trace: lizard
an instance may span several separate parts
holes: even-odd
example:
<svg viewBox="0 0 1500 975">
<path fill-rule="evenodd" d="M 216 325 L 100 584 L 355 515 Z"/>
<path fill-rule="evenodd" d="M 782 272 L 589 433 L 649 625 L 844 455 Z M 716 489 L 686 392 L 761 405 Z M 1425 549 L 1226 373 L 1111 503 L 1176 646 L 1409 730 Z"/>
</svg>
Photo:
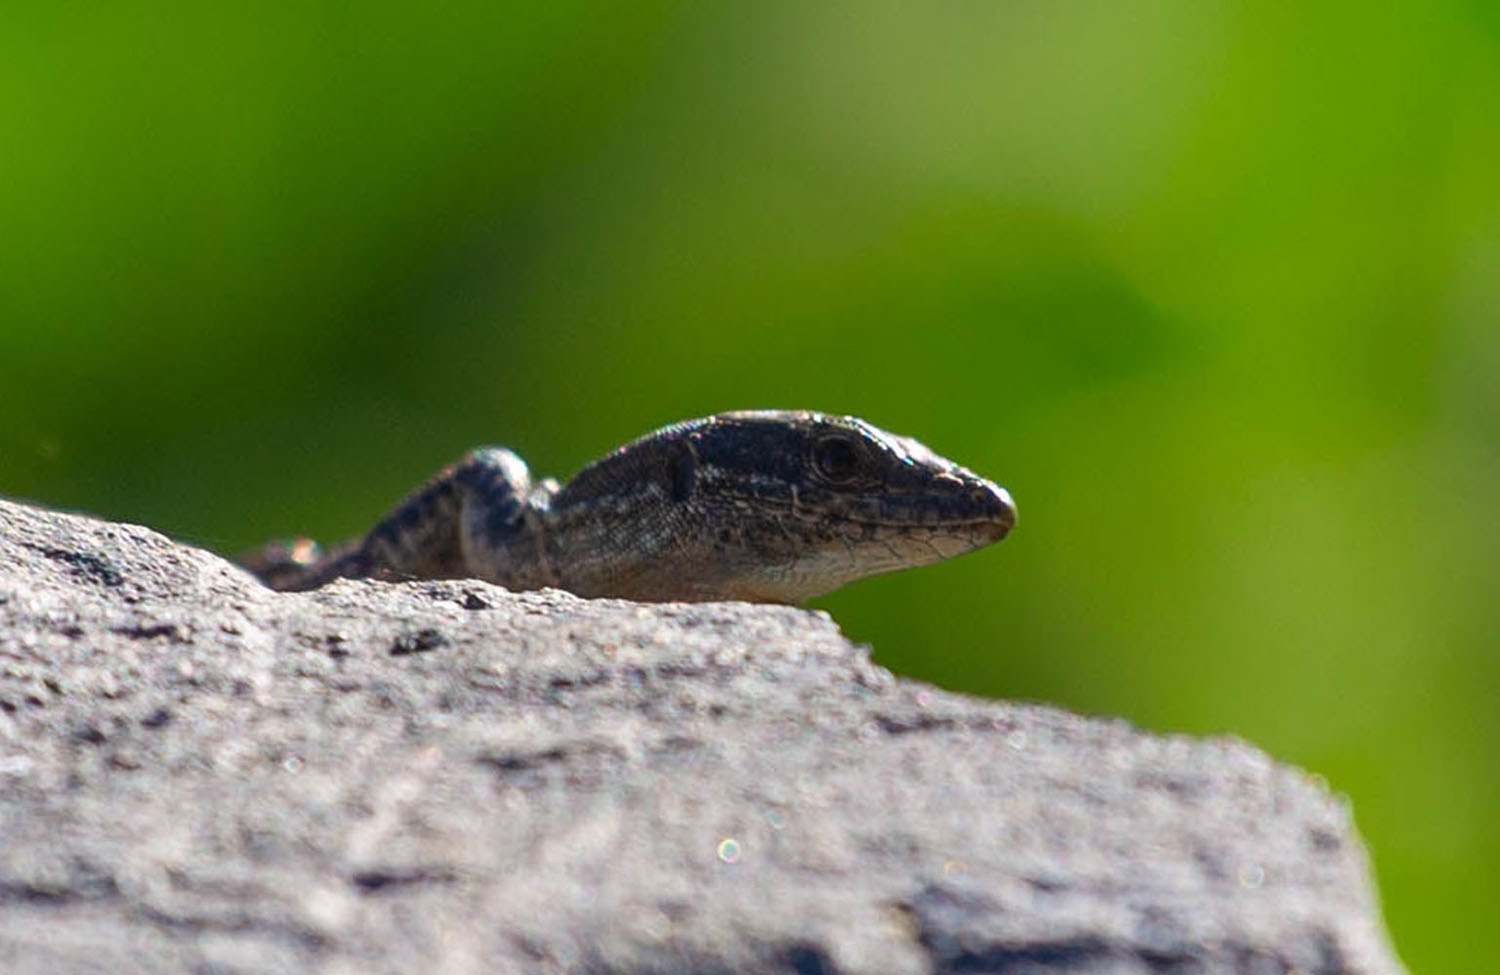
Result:
<svg viewBox="0 0 1500 975">
<path fill-rule="evenodd" d="M 517 591 L 554 587 L 582 596 L 657 601 L 739 600 L 798 604 L 869 576 L 940 562 L 1002 540 L 1016 523 L 1016 509 L 1008 491 L 909 438 L 891 434 L 855 417 L 808 411 L 755 410 L 730 412 L 671 424 L 624 445 L 583 469 L 564 485 L 551 478 L 533 482 L 525 461 L 506 447 L 479 447 L 433 477 L 360 538 L 326 553 L 309 539 L 270 543 L 242 564 L 275 590 L 310 590 L 339 578 L 410 579 L 479 578 Z"/>
</svg>

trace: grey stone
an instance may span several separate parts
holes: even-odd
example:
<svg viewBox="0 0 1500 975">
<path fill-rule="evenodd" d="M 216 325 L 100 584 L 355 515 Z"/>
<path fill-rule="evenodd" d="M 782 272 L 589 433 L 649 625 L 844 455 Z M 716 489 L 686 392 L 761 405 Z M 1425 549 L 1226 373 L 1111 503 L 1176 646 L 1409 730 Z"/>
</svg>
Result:
<svg viewBox="0 0 1500 975">
<path fill-rule="evenodd" d="M 273 594 L 227 562 L 144 529 L 0 502 L 0 971 L 15 973 L 1003 972 L 1008 973 L 1398 973 L 1348 811 L 1316 780 L 1237 741 L 1161 736 L 1048 708 L 977 700 L 891 677 L 819 612 L 744 604 L 642 605 L 549 592 L 512 594 L 486 584 L 341 582 L 313 594 Z"/>
</svg>

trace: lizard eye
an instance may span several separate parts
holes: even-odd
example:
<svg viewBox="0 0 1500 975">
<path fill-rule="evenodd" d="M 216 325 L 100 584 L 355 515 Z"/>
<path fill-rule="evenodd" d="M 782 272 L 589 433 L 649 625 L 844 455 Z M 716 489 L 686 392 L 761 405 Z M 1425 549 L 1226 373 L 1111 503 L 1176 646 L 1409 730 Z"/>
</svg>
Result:
<svg viewBox="0 0 1500 975">
<path fill-rule="evenodd" d="M 817 472 L 830 482 L 835 484 L 848 482 L 854 478 L 858 472 L 860 459 L 857 447 L 850 439 L 842 436 L 829 436 L 820 440 L 815 444 L 812 457 Z"/>
</svg>

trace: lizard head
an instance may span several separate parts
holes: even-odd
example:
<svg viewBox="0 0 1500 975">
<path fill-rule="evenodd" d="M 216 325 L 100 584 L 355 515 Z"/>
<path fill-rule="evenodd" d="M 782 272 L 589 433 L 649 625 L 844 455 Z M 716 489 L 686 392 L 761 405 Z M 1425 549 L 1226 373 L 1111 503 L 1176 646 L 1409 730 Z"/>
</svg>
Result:
<svg viewBox="0 0 1500 975">
<path fill-rule="evenodd" d="M 943 561 L 1002 540 L 1016 522 L 1015 506 L 1004 488 L 935 453 L 915 440 L 886 432 L 858 418 L 805 411 L 748 411 L 726 413 L 670 426 L 625 447 L 597 466 L 616 487 L 626 480 L 647 487 L 657 504 L 636 506 L 641 524 L 619 524 L 615 540 L 642 554 L 633 565 L 620 565 L 611 594 L 651 599 L 732 599 L 800 603 L 862 578 Z M 592 493 L 588 470 L 563 490 Z"/>
</svg>

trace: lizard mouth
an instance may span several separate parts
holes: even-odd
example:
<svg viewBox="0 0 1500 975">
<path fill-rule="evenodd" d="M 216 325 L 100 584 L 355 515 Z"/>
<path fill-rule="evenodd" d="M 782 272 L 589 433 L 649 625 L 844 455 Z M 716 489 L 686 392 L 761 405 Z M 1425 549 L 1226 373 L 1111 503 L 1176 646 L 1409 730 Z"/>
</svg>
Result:
<svg viewBox="0 0 1500 975">
<path fill-rule="evenodd" d="M 847 512 L 848 520 L 856 524 L 891 529 L 927 529 L 930 533 L 981 537 L 984 544 L 1000 541 L 1015 527 L 1017 517 L 1015 503 L 1006 489 L 988 481 L 979 481 L 962 490 L 935 497 L 921 494 L 885 496 L 860 505 Z"/>
</svg>

